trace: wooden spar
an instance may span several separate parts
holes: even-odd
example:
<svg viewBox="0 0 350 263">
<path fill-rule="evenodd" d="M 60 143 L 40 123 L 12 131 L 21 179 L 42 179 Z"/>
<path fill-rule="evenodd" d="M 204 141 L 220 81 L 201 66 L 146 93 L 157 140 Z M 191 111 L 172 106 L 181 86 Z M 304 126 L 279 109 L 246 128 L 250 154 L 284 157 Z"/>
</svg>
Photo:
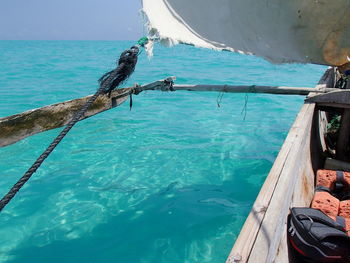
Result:
<svg viewBox="0 0 350 263">
<path fill-rule="evenodd" d="M 72 118 L 75 112 L 82 108 L 83 106 L 92 95 L 90 95 L 85 97 L 50 105 L 40 108 L 34 109 L 0 119 L 0 147 L 7 146 L 32 135 L 45 131 L 61 127 L 67 124 Z M 160 90 L 166 90 L 173 79 L 172 77 L 164 80 L 158 81 L 142 86 L 137 86 L 130 88 L 118 89 L 112 92 L 110 98 L 106 95 L 100 95 L 88 110 L 81 120 L 118 106 L 127 100 L 128 96 L 131 94 L 136 94 L 144 90 L 152 89 L 156 88 Z"/>
<path fill-rule="evenodd" d="M 350 108 L 350 90 L 346 89 L 331 89 L 334 91 L 323 94 L 319 94 L 315 96 L 306 99 L 305 101 L 309 103 L 316 103 L 320 106 L 326 106 L 342 108 Z"/>
<path fill-rule="evenodd" d="M 9 145 L 34 134 L 63 126 L 67 124 L 72 118 L 75 112 L 82 108 L 83 106 L 92 95 L 85 97 L 60 103 L 50 105 L 40 108 L 34 109 L 18 114 L 3 118 L 0 118 L 0 148 Z M 122 89 L 113 91 L 110 98 L 105 95 L 100 95 L 92 105 L 81 120 L 89 117 L 104 111 L 118 106 L 127 100 L 128 96 L 120 96 L 124 94 L 130 94 L 128 89 Z"/>
<path fill-rule="evenodd" d="M 317 89 L 316 88 L 298 87 L 273 86 L 258 86 L 254 85 L 250 86 L 242 86 L 220 85 L 174 85 L 173 88 L 175 90 L 199 91 L 211 91 L 233 93 L 266 93 L 270 94 L 291 95 L 307 95 L 311 92 L 320 93 L 325 93 L 336 90 L 325 87 L 321 87 Z"/>
<path fill-rule="evenodd" d="M 274 86 L 243 86 L 221 85 L 173 85 L 170 89 L 170 85 L 175 78 L 172 77 L 141 86 L 137 85 L 135 87 L 116 90 L 112 93 L 110 98 L 105 95 L 100 95 L 82 119 L 84 119 L 117 106 L 125 102 L 130 94 L 137 94 L 146 90 L 157 90 L 166 91 L 173 90 L 202 91 L 210 91 L 234 93 L 263 93 L 287 95 L 306 95 L 311 92 L 324 93 L 334 90 L 321 85 L 316 88 L 309 88 Z M 46 106 L 41 108 L 31 110 L 18 114 L 2 118 L 0 118 L 0 147 L 7 146 L 27 137 L 45 131 L 61 127 L 67 124 L 75 112 L 83 106 L 90 96 L 86 97 Z"/>
</svg>

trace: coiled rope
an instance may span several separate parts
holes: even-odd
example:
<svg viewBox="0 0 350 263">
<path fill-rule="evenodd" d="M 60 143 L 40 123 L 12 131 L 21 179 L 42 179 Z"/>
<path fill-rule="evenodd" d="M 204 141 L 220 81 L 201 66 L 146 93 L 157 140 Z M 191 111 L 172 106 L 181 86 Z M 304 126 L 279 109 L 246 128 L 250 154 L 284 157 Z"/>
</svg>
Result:
<svg viewBox="0 0 350 263">
<path fill-rule="evenodd" d="M 130 77 L 130 76 L 134 71 L 139 53 L 139 47 L 144 47 L 148 40 L 147 38 L 141 38 L 138 42 L 138 44 L 125 51 L 121 54 L 117 64 L 117 68 L 104 74 L 99 80 L 100 86 L 96 92 L 77 113 L 75 113 L 73 117 L 67 125 L 53 141 L 49 146 L 37 159 L 34 163 L 0 201 L 0 212 L 5 207 L 23 186 L 31 177 L 55 148 L 58 145 L 71 129 L 80 119 L 100 94 L 110 94 L 113 90 Z"/>
</svg>

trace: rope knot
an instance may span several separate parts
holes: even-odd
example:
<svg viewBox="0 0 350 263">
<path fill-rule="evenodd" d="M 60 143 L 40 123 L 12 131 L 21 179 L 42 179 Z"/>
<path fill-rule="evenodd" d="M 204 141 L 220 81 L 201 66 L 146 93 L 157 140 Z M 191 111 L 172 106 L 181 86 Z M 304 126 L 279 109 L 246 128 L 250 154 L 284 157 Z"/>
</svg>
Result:
<svg viewBox="0 0 350 263">
<path fill-rule="evenodd" d="M 137 95 L 142 92 L 141 86 L 140 85 L 136 83 L 132 89 L 131 94 L 133 94 Z"/>
<path fill-rule="evenodd" d="M 174 82 L 173 78 L 169 77 L 171 78 L 168 78 L 164 80 L 165 88 L 163 91 L 165 90 L 166 91 L 175 91 L 174 87 L 173 89 Z"/>
</svg>

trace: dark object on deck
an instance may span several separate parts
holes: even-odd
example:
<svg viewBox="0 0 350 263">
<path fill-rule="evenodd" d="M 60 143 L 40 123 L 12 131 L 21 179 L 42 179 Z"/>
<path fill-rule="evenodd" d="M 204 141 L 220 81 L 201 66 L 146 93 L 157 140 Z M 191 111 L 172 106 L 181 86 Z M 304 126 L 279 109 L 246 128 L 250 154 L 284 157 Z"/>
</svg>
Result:
<svg viewBox="0 0 350 263">
<path fill-rule="evenodd" d="M 349 262 L 350 258 L 350 239 L 347 235 L 343 226 L 330 218 L 322 212 L 316 209 L 308 208 L 292 208 L 288 221 L 288 240 L 297 254 L 304 260 L 308 262 L 326 262 L 333 263 Z"/>
</svg>

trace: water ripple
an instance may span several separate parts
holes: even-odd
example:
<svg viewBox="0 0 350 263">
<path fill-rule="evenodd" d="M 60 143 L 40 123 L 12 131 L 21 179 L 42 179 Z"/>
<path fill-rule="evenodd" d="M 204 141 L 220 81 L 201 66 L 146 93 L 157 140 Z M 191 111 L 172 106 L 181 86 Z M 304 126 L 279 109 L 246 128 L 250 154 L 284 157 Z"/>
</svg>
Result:
<svg viewBox="0 0 350 263">
<path fill-rule="evenodd" d="M 132 111 L 125 105 L 86 120 L 76 125 L 28 183 L 0 215 L 0 262 L 137 262 L 224 262 L 252 204 L 275 158 L 292 122 L 303 102 L 303 98 L 252 94 L 225 94 L 218 109 L 216 93 L 202 93 L 180 92 L 163 93 L 150 91 L 134 97 L 134 105 Z M 0 63 L 2 67 L 0 78 L 0 116 L 5 116 L 41 106 L 90 94 L 96 90 L 99 76 L 114 65 L 116 55 L 134 43 L 130 42 L 28 41 L 0 41 Z M 314 86 L 325 67 L 305 65 L 272 65 L 261 59 L 224 52 L 217 52 L 186 46 L 179 46 L 169 49 L 156 46 L 154 59 L 149 60 L 142 54 L 134 74 L 126 85 L 149 82 L 173 75 L 177 76 L 177 83 Z M 0 149 L 0 166 L 1 172 L 0 193 L 4 194 L 49 144 L 59 131 L 57 129 L 36 135 L 10 146 Z M 241 113 L 247 98 L 246 119 Z"/>
</svg>

